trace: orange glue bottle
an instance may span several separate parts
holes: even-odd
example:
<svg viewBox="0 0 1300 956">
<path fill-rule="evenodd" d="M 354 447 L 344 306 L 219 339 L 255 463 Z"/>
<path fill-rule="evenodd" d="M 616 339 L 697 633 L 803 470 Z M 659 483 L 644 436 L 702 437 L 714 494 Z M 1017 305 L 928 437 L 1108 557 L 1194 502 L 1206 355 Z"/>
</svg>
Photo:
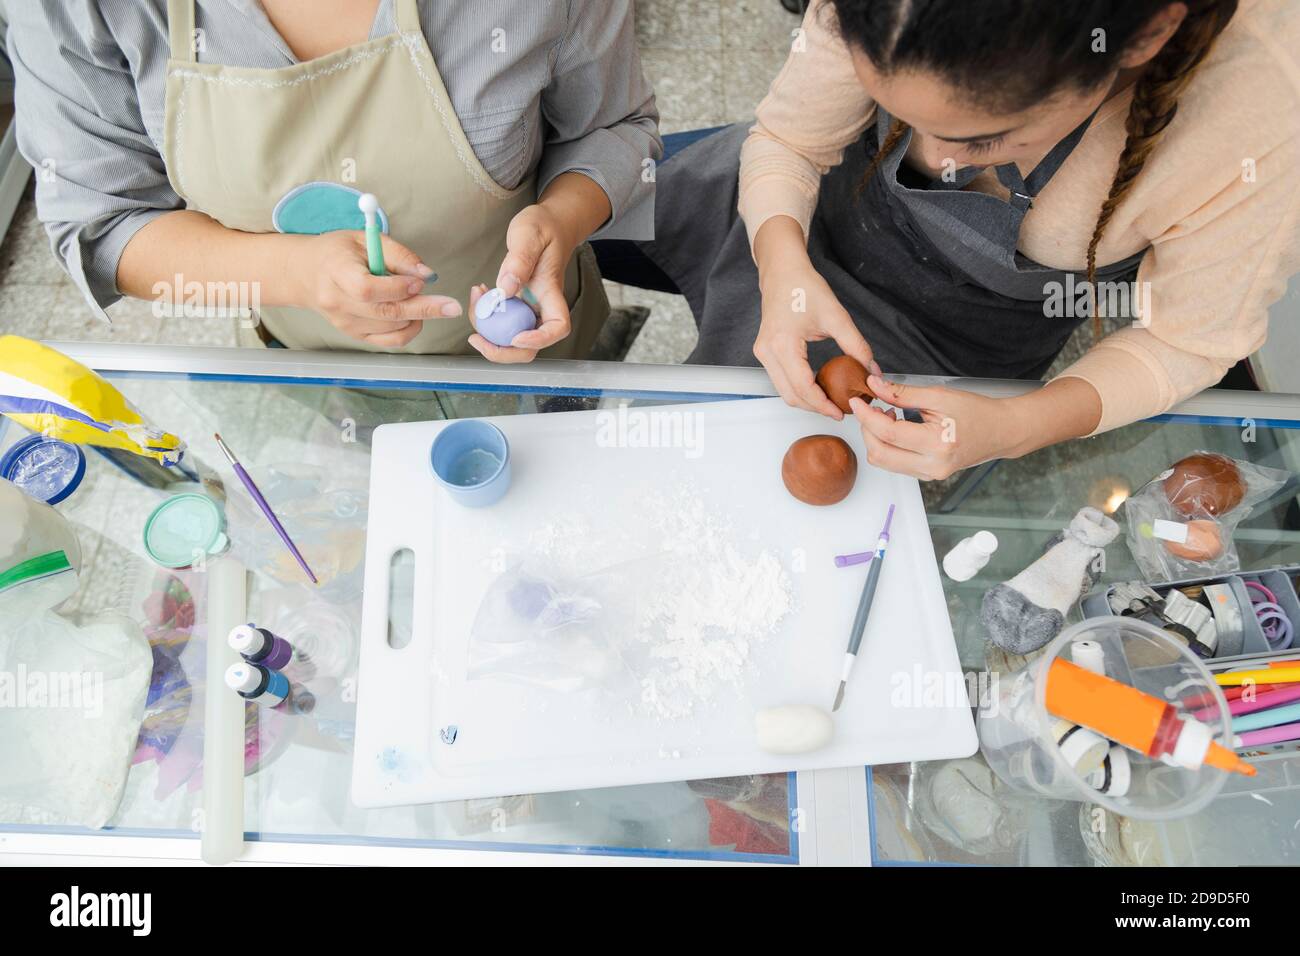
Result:
<svg viewBox="0 0 1300 956">
<path fill-rule="evenodd" d="M 1049 667 L 1045 696 L 1046 709 L 1051 715 L 1088 728 L 1105 737 L 1128 748 L 1187 769 L 1199 769 L 1203 764 L 1253 777 L 1257 769 L 1243 761 L 1234 752 L 1212 741 L 1210 726 L 1192 718 L 1181 717 L 1173 705 L 1127 685 L 1058 658 Z"/>
</svg>

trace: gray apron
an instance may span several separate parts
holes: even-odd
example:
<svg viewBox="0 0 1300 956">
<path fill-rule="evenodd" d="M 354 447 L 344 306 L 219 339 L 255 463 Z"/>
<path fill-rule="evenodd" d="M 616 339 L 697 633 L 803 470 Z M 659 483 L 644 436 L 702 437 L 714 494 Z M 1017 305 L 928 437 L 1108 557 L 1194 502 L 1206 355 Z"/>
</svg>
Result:
<svg viewBox="0 0 1300 956">
<path fill-rule="evenodd" d="M 893 120 L 880 109 L 878 120 L 823 179 L 807 245 L 811 261 L 852 317 L 886 372 L 1004 378 L 1040 378 L 1087 314 L 1047 317 L 1043 304 L 1055 288 L 1069 290 L 1068 272 L 1042 266 L 1017 252 L 1021 225 L 1032 203 L 1082 138 L 1091 118 L 1058 144 L 1025 179 L 1014 164 L 995 167 L 999 181 L 1011 191 L 1010 201 L 963 188 L 981 171 L 973 167 L 959 171 L 955 182 L 931 179 L 902 164 L 912 135 L 910 130 L 862 190 L 860 185 Z M 688 147 L 660 169 L 657 183 L 656 240 L 639 245 L 687 297 L 699 327 L 700 339 L 689 363 L 755 366 L 752 348 L 760 327 L 761 305 L 757 274 L 743 223 L 736 212 L 739 154 L 750 124 L 737 124 Z M 1132 281 L 1145 251 L 1098 270 L 1098 281 Z M 809 361 L 815 369 L 841 351 L 833 341 L 809 343 Z M 1087 277 L 1074 272 L 1075 288 Z"/>
</svg>

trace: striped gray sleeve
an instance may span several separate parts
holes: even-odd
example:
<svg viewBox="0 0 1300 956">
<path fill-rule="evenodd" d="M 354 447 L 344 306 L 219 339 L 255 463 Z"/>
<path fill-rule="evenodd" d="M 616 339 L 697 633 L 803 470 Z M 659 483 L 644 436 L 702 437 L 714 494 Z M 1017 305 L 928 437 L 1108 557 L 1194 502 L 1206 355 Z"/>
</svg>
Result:
<svg viewBox="0 0 1300 956">
<path fill-rule="evenodd" d="M 106 319 L 103 309 L 122 298 L 116 287 L 117 266 L 123 249 L 141 227 L 163 213 L 183 206 L 170 186 L 163 163 L 143 124 L 133 75 L 95 0 L 65 0 L 59 3 L 11 3 L 7 46 L 14 66 L 18 145 L 23 156 L 36 168 L 36 206 L 56 254 L 93 309 Z M 138 4 L 137 27 L 147 31 L 150 4 Z"/>
<path fill-rule="evenodd" d="M 636 42 L 631 0 L 572 0 L 569 30 L 562 45 L 552 81 L 542 96 L 542 108 L 548 127 L 538 174 L 539 192 L 563 172 L 575 171 L 591 177 L 607 193 L 613 210 L 612 218 L 593 236 L 598 238 L 653 239 L 654 162 L 662 156 L 662 142 L 658 133 L 658 114 L 653 91 L 643 74 Z"/>
</svg>

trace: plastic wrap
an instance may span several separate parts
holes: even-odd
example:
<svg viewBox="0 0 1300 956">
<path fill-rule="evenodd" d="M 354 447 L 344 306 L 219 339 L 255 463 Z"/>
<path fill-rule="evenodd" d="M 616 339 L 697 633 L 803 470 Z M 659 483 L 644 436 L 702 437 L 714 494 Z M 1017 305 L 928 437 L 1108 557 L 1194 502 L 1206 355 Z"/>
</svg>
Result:
<svg viewBox="0 0 1300 956">
<path fill-rule="evenodd" d="M 1206 451 L 1199 451 L 1184 458 L 1137 490 L 1123 505 L 1126 540 L 1138 566 L 1148 581 L 1169 581 L 1212 573 L 1228 573 L 1238 570 L 1241 564 L 1233 538 L 1234 529 L 1261 503 L 1275 495 L 1291 478 L 1289 473 Z"/>
<path fill-rule="evenodd" d="M 634 565 L 622 565 L 572 579 L 547 575 L 537 559 L 517 558 L 490 585 L 480 605 L 470 634 L 468 678 L 503 678 L 568 693 L 595 688 L 611 689 L 636 679 L 630 660 L 631 640 L 636 624 Z"/>
</svg>

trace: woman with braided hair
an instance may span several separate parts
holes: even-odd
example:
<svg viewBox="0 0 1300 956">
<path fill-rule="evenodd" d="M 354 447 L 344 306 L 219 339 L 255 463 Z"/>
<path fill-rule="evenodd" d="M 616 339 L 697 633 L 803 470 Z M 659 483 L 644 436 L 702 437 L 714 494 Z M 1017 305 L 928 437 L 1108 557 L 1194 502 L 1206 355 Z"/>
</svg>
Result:
<svg viewBox="0 0 1300 956">
<path fill-rule="evenodd" d="M 906 422 L 857 401 L 853 405 L 874 465 L 931 479 L 992 458 L 1010 457 L 1156 414 L 1208 386 L 1265 341 L 1268 308 L 1300 265 L 1300 2 L 1276 0 L 815 0 L 752 128 L 732 127 L 695 143 L 659 170 L 655 242 L 639 244 L 657 278 L 670 280 L 690 301 L 701 331 L 693 362 L 764 365 L 787 403 L 840 418 L 812 371 L 840 350 L 874 371 L 868 384 L 881 398 L 916 413 Z M 879 372 L 1040 379 L 1077 326 L 1098 314 L 1131 320 L 1040 390 L 999 400 L 962 390 L 891 384 Z"/>
</svg>

